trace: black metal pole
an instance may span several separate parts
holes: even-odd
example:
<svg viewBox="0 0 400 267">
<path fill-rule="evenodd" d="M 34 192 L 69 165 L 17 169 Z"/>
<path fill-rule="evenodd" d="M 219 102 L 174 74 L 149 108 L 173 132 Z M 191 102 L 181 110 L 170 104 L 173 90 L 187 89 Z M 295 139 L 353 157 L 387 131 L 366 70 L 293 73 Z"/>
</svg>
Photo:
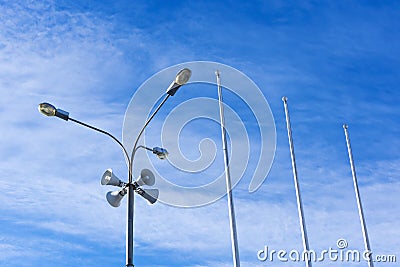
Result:
<svg viewBox="0 0 400 267">
<path fill-rule="evenodd" d="M 132 183 L 128 184 L 128 200 L 127 215 L 126 246 L 126 266 L 129 267 L 133 267 L 133 239 L 134 217 L 134 187 Z"/>
<path fill-rule="evenodd" d="M 147 120 L 144 125 L 140 131 L 138 136 L 135 141 L 130 160 L 130 165 L 129 169 L 131 170 L 128 182 L 128 196 L 127 219 L 126 242 L 126 267 L 130 267 L 134 266 L 133 263 L 133 254 L 134 242 L 133 238 L 134 224 L 134 190 L 135 188 L 132 174 L 133 172 L 133 163 L 134 159 L 138 146 L 138 142 L 145 129 L 150 122 L 154 117 L 170 96 L 169 93 L 159 105 L 156 109 Z"/>
</svg>

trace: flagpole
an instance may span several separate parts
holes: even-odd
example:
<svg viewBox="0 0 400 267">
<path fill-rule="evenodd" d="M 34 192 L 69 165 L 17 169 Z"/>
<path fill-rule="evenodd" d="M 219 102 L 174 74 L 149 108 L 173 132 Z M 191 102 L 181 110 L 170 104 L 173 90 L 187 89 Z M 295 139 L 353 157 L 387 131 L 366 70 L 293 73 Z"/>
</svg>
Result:
<svg viewBox="0 0 400 267">
<path fill-rule="evenodd" d="M 287 102 L 288 98 L 285 96 L 281 99 L 284 103 L 285 112 L 288 135 L 292 164 L 293 174 L 296 193 L 296 198 L 301 231 L 303 246 L 304 251 L 306 251 L 308 256 L 307 260 L 305 260 L 306 264 L 306 267 L 312 267 L 310 254 L 308 254 L 309 250 L 308 235 L 307 237 L 306 224 L 303 209 L 300 191 L 297 172 L 293 142 L 288 106 Z"/>
<path fill-rule="evenodd" d="M 364 241 L 365 249 L 367 253 L 370 253 L 369 256 L 372 254 L 370 247 L 370 245 L 365 220 L 359 190 L 354 163 L 350 141 L 349 135 L 348 132 L 348 126 L 349 125 L 345 124 L 343 126 L 347 145 L 349 158 L 351 169 L 353 180 L 355 193 L 358 207 L 358 209 L 362 231 Z M 374 267 L 373 262 L 371 259 L 367 262 L 369 267 Z"/>
<path fill-rule="evenodd" d="M 224 111 L 222 92 L 220 77 L 220 73 L 218 70 L 214 73 L 216 74 L 218 90 L 219 105 L 220 117 L 220 123 L 221 127 L 222 141 L 224 157 L 225 170 L 226 184 L 228 203 L 231 237 L 232 250 L 233 262 L 233 267 L 240 267 L 239 250 L 238 245 L 236 225 L 234 206 L 232 192 L 231 178 L 230 177 L 229 161 L 227 145 L 225 124 Z"/>
</svg>

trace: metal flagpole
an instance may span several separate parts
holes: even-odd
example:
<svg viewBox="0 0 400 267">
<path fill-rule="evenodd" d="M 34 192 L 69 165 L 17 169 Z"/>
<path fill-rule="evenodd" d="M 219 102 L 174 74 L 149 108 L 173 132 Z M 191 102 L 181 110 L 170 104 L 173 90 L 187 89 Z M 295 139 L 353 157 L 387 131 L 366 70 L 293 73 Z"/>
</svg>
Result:
<svg viewBox="0 0 400 267">
<path fill-rule="evenodd" d="M 215 72 L 217 79 L 218 91 L 219 105 L 220 117 L 220 121 L 222 137 L 222 141 L 224 156 L 225 169 L 226 183 L 228 203 L 229 215 L 230 223 L 231 237 L 233 260 L 233 267 L 240 267 L 239 250 L 238 245 L 236 225 L 234 207 L 231 182 L 229 166 L 229 160 L 227 146 L 226 134 L 224 112 L 221 83 L 220 80 L 220 71 Z"/>
<path fill-rule="evenodd" d="M 293 172 L 297 203 L 299 219 L 300 221 L 302 240 L 303 244 L 303 248 L 305 252 L 309 252 L 309 246 L 306 228 L 305 218 L 304 217 L 301 197 L 299 185 L 298 181 L 297 170 L 294 151 L 292 136 L 291 126 L 290 122 L 288 106 L 287 101 L 288 99 L 285 95 L 282 99 L 283 103 L 284 101 L 284 106 L 285 110 L 288 136 L 289 141 Z M 308 257 L 305 261 L 307 267 L 312 267 L 311 261 L 311 257 L 308 253 L 302 255 L 308 255 Z"/>
<path fill-rule="evenodd" d="M 345 124 L 343 126 L 345 134 L 348 151 L 349 158 L 353 180 L 355 193 L 357 202 L 360 220 L 364 241 L 365 249 L 367 253 L 370 253 L 369 256 L 372 254 L 369 241 L 364 215 L 360 196 L 358 185 L 354 163 L 351 146 L 350 144 L 350 140 L 348 132 L 348 126 L 349 125 Z M 369 267 L 373 267 L 373 261 L 369 258 L 368 265 Z"/>
</svg>

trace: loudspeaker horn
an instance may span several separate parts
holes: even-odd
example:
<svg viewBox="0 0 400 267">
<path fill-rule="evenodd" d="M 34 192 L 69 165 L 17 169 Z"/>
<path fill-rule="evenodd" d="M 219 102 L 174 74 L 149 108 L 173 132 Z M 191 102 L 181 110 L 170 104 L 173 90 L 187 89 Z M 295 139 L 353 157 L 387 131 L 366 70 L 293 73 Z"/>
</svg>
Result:
<svg viewBox="0 0 400 267">
<path fill-rule="evenodd" d="M 117 191 L 111 191 L 106 194 L 106 198 L 109 204 L 114 207 L 119 207 L 121 202 L 121 201 L 125 195 L 126 194 L 126 190 L 124 189 Z"/>
<path fill-rule="evenodd" d="M 157 200 L 159 195 L 159 190 L 157 189 L 148 189 L 144 190 L 140 188 L 139 187 L 136 191 L 137 193 L 147 200 L 150 204 L 154 204 Z"/>
<path fill-rule="evenodd" d="M 146 185 L 151 186 L 155 184 L 155 177 L 153 173 L 148 169 L 143 169 L 141 172 L 140 178 L 138 178 L 136 182 L 139 186 Z"/>
<path fill-rule="evenodd" d="M 114 175 L 112 169 L 107 169 L 104 173 L 101 179 L 101 184 L 104 185 L 110 185 L 122 187 L 126 184 L 125 183 L 121 181 L 118 177 Z"/>
</svg>

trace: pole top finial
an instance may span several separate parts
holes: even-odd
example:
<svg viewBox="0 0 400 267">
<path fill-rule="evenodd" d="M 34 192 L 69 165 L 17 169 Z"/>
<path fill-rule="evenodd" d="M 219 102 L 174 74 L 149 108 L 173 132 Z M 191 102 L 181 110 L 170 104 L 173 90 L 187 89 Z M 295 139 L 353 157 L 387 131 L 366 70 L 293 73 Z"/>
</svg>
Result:
<svg viewBox="0 0 400 267">
<path fill-rule="evenodd" d="M 287 102 L 288 98 L 285 96 L 283 96 L 282 99 L 283 102 Z"/>
<path fill-rule="evenodd" d="M 346 129 L 348 129 L 348 125 L 347 124 L 343 124 L 343 128 Z"/>
</svg>

